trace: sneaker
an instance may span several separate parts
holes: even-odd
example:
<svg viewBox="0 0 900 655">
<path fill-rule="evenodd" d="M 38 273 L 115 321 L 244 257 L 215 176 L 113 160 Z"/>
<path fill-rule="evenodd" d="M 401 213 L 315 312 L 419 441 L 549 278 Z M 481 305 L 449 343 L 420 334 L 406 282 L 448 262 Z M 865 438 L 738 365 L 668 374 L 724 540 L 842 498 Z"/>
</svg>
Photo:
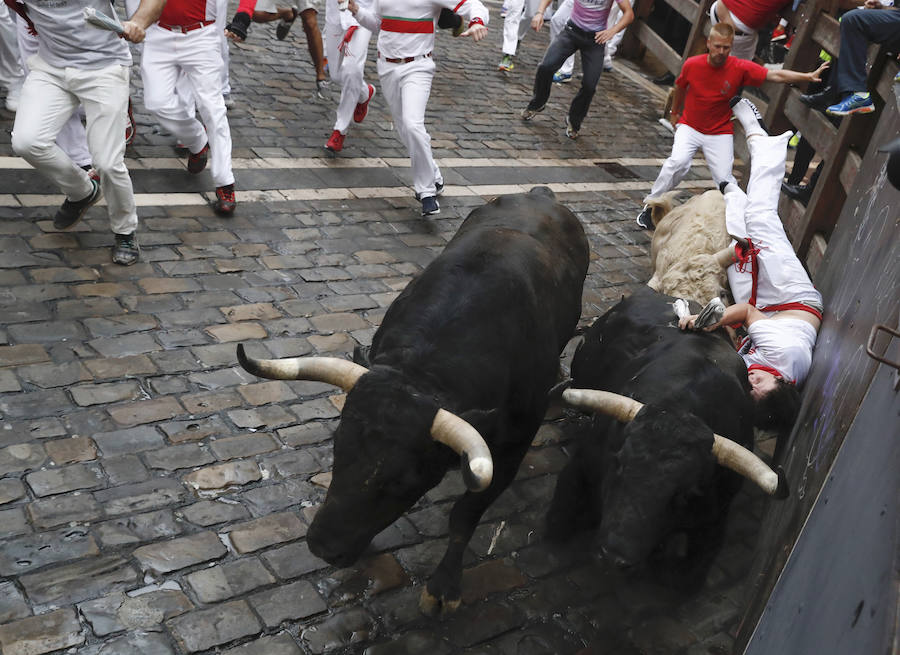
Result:
<svg viewBox="0 0 900 655">
<path fill-rule="evenodd" d="M 559 84 L 570 83 L 572 79 L 572 74 L 570 73 L 556 72 L 553 76 L 552 81 Z"/>
<path fill-rule="evenodd" d="M 578 137 L 579 130 L 575 128 L 572 124 L 569 116 L 567 114 L 566 119 L 566 128 L 565 132 L 567 137 L 573 140 L 577 139 Z"/>
<path fill-rule="evenodd" d="M 192 174 L 198 174 L 204 170 L 207 164 L 209 149 L 209 144 L 207 143 L 198 153 L 190 153 L 188 158 L 187 167 L 188 172 Z"/>
<path fill-rule="evenodd" d="M 320 99 L 325 100 L 330 99 L 330 81 L 326 79 L 321 80 L 316 80 L 316 96 Z"/>
<path fill-rule="evenodd" d="M 233 109 L 235 106 L 235 102 L 230 93 L 224 93 L 222 94 L 224 104 L 227 110 Z"/>
<path fill-rule="evenodd" d="M 800 102 L 813 109 L 823 110 L 830 105 L 838 101 L 839 97 L 836 91 L 833 87 L 829 87 L 817 93 L 809 94 L 803 94 L 799 96 Z"/>
<path fill-rule="evenodd" d="M 112 251 L 112 262 L 126 267 L 137 262 L 139 258 L 140 249 L 136 239 L 135 233 L 129 234 L 115 234 L 115 244 Z"/>
<path fill-rule="evenodd" d="M 325 145 L 325 149 L 333 153 L 342 151 L 345 135 L 341 134 L 338 130 L 334 130 Z"/>
<path fill-rule="evenodd" d="M 293 18 L 289 21 L 282 19 L 276 27 L 276 38 L 279 40 L 284 40 L 289 32 L 298 14 L 297 8 L 291 6 L 291 10 L 293 14 Z"/>
<path fill-rule="evenodd" d="M 235 194 L 234 189 L 234 183 L 229 185 L 221 186 L 216 188 L 216 199 L 212 204 L 214 211 L 220 215 L 227 216 L 234 213 L 236 206 Z"/>
<path fill-rule="evenodd" d="M 543 106 L 537 109 L 530 109 L 528 106 L 521 111 L 520 115 L 523 120 L 528 121 L 532 120 L 536 114 L 544 110 L 545 106 Z"/>
<path fill-rule="evenodd" d="M 69 228 L 79 221 L 84 215 L 89 207 L 96 203 L 101 198 L 101 192 L 99 182 L 91 178 L 92 191 L 88 196 L 78 201 L 65 200 L 54 217 L 53 222 L 54 228 L 60 230 Z"/>
<path fill-rule="evenodd" d="M 755 104 L 749 100 L 736 95 L 728 102 L 734 115 L 742 125 L 747 136 L 755 134 L 759 134 L 761 129 L 763 135 L 769 135 L 762 116 Z"/>
<path fill-rule="evenodd" d="M 363 102 L 356 105 L 353 114 L 353 120 L 357 123 L 363 122 L 367 114 L 369 104 L 376 92 L 374 85 L 368 84 L 368 98 Z"/>
<path fill-rule="evenodd" d="M 422 216 L 434 215 L 440 213 L 440 207 L 438 202 L 436 196 L 428 196 L 421 199 L 422 207 Z"/>
<path fill-rule="evenodd" d="M 900 83 L 900 72 L 899 72 L 895 75 L 894 82 L 895 83 Z"/>
<path fill-rule="evenodd" d="M 858 113 L 871 113 L 875 111 L 874 103 L 869 93 L 853 93 L 842 101 L 826 108 L 826 113 L 830 115 L 843 116 Z"/>
<path fill-rule="evenodd" d="M 644 206 L 642 210 L 635 219 L 638 226 L 645 230 L 654 230 L 655 227 L 652 220 L 651 210 L 648 206 Z"/>
<path fill-rule="evenodd" d="M 602 69 L 605 72 L 609 72 L 613 70 L 613 65 L 611 61 L 606 61 L 605 59 Z"/>
<path fill-rule="evenodd" d="M 784 26 L 778 25 L 773 31 L 771 36 L 770 41 L 775 42 L 786 39 L 787 35 Z"/>
<path fill-rule="evenodd" d="M 512 55 L 504 54 L 498 66 L 498 71 L 508 72 L 513 70 L 514 66 Z"/>
<path fill-rule="evenodd" d="M 133 113 L 132 100 L 129 98 L 127 110 L 127 122 L 125 132 L 125 142 L 126 146 L 133 143 L 136 133 L 136 124 Z"/>
</svg>

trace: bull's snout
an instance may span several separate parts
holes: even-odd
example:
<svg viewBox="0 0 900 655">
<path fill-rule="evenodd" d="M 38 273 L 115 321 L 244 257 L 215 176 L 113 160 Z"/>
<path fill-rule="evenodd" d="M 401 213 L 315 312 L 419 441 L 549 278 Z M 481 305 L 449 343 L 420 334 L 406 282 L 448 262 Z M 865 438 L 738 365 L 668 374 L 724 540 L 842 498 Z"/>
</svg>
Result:
<svg viewBox="0 0 900 655">
<path fill-rule="evenodd" d="M 348 539 L 325 527 L 319 527 L 323 524 L 314 520 L 307 533 L 307 543 L 312 554 L 332 565 L 340 568 L 344 568 L 349 566 L 359 559 L 368 544 L 366 540 L 362 545 L 350 543 Z"/>
</svg>

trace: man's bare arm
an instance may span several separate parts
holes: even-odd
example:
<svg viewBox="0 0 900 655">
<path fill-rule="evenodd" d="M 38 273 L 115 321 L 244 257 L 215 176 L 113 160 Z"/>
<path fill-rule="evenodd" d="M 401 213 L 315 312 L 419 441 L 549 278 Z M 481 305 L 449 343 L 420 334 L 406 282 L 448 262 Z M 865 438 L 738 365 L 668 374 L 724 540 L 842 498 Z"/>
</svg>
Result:
<svg viewBox="0 0 900 655">
<path fill-rule="evenodd" d="M 816 70 L 807 73 L 782 69 L 780 70 L 768 70 L 766 80 L 781 83 L 793 84 L 797 83 L 816 82 L 820 82 L 822 73 L 829 67 L 829 63 L 825 62 L 820 65 Z"/>
<path fill-rule="evenodd" d="M 134 43 L 140 43 L 144 38 L 146 28 L 157 21 L 165 5 L 166 0 L 142 0 L 138 8 L 128 21 L 123 22 L 123 38 Z"/>
</svg>

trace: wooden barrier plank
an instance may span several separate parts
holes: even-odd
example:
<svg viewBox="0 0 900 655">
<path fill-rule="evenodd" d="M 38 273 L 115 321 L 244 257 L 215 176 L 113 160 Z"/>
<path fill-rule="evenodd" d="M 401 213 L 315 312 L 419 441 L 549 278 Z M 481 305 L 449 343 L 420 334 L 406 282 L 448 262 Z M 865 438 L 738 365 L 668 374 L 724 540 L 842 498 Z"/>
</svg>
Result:
<svg viewBox="0 0 900 655">
<path fill-rule="evenodd" d="M 691 23 L 695 22 L 700 13 L 700 7 L 699 3 L 692 0 L 667 0 L 667 4 L 671 7 Z"/>
<path fill-rule="evenodd" d="M 834 17 L 824 14 L 820 14 L 812 34 L 813 41 L 831 55 L 836 56 L 839 51 L 840 37 L 840 28 L 839 23 Z"/>
<path fill-rule="evenodd" d="M 663 63 L 670 72 L 677 75 L 681 68 L 682 59 L 680 55 L 674 50 L 642 20 L 637 22 L 636 33 L 641 42 Z"/>
</svg>

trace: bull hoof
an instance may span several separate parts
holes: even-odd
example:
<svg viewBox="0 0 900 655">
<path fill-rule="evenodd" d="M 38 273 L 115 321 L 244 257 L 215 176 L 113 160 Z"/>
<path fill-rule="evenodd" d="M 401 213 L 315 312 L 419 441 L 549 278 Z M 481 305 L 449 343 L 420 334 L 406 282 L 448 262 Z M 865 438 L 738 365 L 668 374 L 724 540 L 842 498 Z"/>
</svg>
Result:
<svg viewBox="0 0 900 655">
<path fill-rule="evenodd" d="M 419 603 L 420 610 L 424 615 L 433 617 L 448 615 L 455 612 L 459 608 L 461 601 L 459 598 L 453 599 L 440 598 L 431 594 L 426 587 L 422 592 Z"/>
</svg>

